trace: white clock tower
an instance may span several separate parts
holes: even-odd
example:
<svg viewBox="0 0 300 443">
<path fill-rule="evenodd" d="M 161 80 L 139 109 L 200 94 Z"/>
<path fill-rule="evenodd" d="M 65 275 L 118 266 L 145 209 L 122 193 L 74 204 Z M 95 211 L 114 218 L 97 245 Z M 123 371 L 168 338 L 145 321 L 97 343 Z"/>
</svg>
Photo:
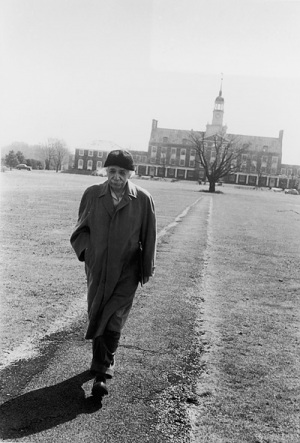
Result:
<svg viewBox="0 0 300 443">
<path fill-rule="evenodd" d="M 209 136 L 217 133 L 226 132 L 226 128 L 224 126 L 223 128 L 224 106 L 224 99 L 222 96 L 222 79 L 221 81 L 221 85 L 218 97 L 215 99 L 215 103 L 214 107 L 213 114 L 212 124 L 207 124 L 206 127 L 206 136 Z"/>
</svg>

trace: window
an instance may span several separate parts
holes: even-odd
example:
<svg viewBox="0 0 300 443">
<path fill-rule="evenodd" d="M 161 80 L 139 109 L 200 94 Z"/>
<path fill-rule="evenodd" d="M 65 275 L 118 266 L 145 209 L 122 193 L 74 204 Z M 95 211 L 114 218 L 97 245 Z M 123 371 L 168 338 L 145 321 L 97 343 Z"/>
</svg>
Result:
<svg viewBox="0 0 300 443">
<path fill-rule="evenodd" d="M 242 163 L 246 163 L 247 161 L 247 155 L 246 154 L 242 154 L 241 159 Z"/>
<path fill-rule="evenodd" d="M 88 151 L 88 156 L 91 157 L 93 156 L 93 151 L 91 150 Z"/>
<path fill-rule="evenodd" d="M 261 166 L 266 167 L 267 165 L 268 157 L 266 156 L 262 156 L 261 165 Z"/>
<path fill-rule="evenodd" d="M 87 165 L 87 170 L 92 170 L 93 165 L 93 161 L 92 160 L 88 160 Z"/>
<path fill-rule="evenodd" d="M 147 156 L 142 156 L 142 163 L 147 163 Z"/>
<path fill-rule="evenodd" d="M 280 171 L 281 175 L 286 175 L 286 168 L 281 168 L 281 173 Z"/>
<path fill-rule="evenodd" d="M 183 145 L 187 145 L 188 141 L 187 139 L 183 139 L 182 142 Z"/>
<path fill-rule="evenodd" d="M 210 158 L 210 162 L 213 163 L 215 161 L 216 157 L 216 153 L 214 149 L 212 149 L 211 152 Z"/>
<path fill-rule="evenodd" d="M 79 150 L 79 156 L 84 156 L 84 150 Z"/>
<path fill-rule="evenodd" d="M 182 148 L 180 151 L 180 156 L 179 165 L 181 166 L 185 166 L 186 154 L 186 149 Z"/>
<path fill-rule="evenodd" d="M 83 169 L 83 161 L 84 160 L 80 159 L 78 161 L 78 169 Z"/>
<path fill-rule="evenodd" d="M 293 169 L 291 168 L 290 167 L 287 171 L 287 174 L 290 178 L 293 174 Z"/>
<path fill-rule="evenodd" d="M 175 169 L 173 168 L 169 168 L 167 171 L 168 177 L 175 177 Z"/>
<path fill-rule="evenodd" d="M 103 156 L 103 152 L 102 151 L 98 151 L 98 157 L 102 158 Z"/>
<path fill-rule="evenodd" d="M 167 143 L 168 141 L 168 137 L 163 137 L 163 143 Z"/>
<path fill-rule="evenodd" d="M 300 177 L 300 169 L 298 169 L 297 172 L 297 176 Z"/>
<path fill-rule="evenodd" d="M 171 150 L 170 164 L 173 165 L 175 165 L 176 161 L 177 148 L 172 147 Z"/>
<path fill-rule="evenodd" d="M 196 151 L 197 150 L 193 149 L 190 151 L 190 155 L 189 166 L 191 167 L 195 167 L 195 163 Z"/>
<path fill-rule="evenodd" d="M 253 159 L 252 159 L 250 168 L 250 172 L 256 172 L 257 168 L 257 161 Z"/>
<path fill-rule="evenodd" d="M 100 169 L 102 168 L 102 161 L 97 161 L 97 167 L 95 168 Z"/>
</svg>

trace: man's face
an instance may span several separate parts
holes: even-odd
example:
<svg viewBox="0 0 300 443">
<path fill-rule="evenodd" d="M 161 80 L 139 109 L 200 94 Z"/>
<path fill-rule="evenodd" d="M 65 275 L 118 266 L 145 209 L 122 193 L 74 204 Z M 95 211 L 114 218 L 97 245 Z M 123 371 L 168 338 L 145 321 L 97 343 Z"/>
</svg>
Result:
<svg viewBox="0 0 300 443">
<path fill-rule="evenodd" d="M 113 190 L 113 191 L 118 192 L 122 191 L 126 184 L 128 180 L 130 175 L 130 171 L 127 170 L 119 167 L 120 166 L 109 166 L 107 169 L 107 175 L 109 184 Z"/>
</svg>

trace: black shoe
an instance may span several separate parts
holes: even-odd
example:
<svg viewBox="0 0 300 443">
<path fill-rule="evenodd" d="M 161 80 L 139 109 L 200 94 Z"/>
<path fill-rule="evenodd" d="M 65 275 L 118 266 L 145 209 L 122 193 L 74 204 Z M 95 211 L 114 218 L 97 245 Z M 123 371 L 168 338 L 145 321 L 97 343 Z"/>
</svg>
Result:
<svg viewBox="0 0 300 443">
<path fill-rule="evenodd" d="M 94 381 L 92 391 L 92 395 L 95 397 L 102 397 L 106 395 L 108 395 L 108 390 L 106 384 L 106 378 L 102 376 L 96 376 L 95 380 Z"/>
</svg>

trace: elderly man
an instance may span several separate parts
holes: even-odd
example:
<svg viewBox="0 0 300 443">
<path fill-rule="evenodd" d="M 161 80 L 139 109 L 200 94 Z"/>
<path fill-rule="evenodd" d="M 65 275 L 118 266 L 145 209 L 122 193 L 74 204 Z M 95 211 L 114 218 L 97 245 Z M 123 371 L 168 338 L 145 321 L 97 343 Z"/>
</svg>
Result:
<svg viewBox="0 0 300 443">
<path fill-rule="evenodd" d="M 115 353 L 117 349 L 123 327 L 129 314 L 138 283 L 145 284 L 154 273 L 156 245 L 156 224 L 154 203 L 150 194 L 145 190 L 133 184 L 129 179 L 134 173 L 133 159 L 130 153 L 124 150 L 114 150 L 109 153 L 104 166 L 107 171 L 107 181 L 101 184 L 91 186 L 84 193 L 80 204 L 78 221 L 71 238 L 71 243 L 79 260 L 85 262 L 85 269 L 87 280 L 88 317 L 89 321 L 85 339 L 93 339 L 93 355 L 91 370 L 95 376 L 92 392 L 95 397 L 101 397 L 108 394 L 106 380 L 113 376 Z"/>
</svg>

